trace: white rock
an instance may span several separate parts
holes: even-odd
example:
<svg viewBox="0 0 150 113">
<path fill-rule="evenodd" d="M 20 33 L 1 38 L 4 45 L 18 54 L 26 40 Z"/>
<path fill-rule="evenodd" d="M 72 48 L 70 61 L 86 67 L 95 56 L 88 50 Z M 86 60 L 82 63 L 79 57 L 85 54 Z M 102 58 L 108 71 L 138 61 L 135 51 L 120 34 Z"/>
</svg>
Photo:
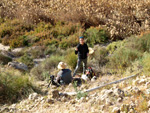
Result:
<svg viewBox="0 0 150 113">
<path fill-rule="evenodd" d="M 119 102 L 122 102 L 122 98 L 118 98 L 117 101 L 117 102 L 121 103 Z"/>
<path fill-rule="evenodd" d="M 32 93 L 34 94 L 30 94 L 28 99 L 30 100 L 34 100 L 38 98 L 38 94 L 36 93 Z"/>
<path fill-rule="evenodd" d="M 142 79 L 137 83 L 141 84 L 145 84 L 147 80 L 146 79 Z"/>
<path fill-rule="evenodd" d="M 118 107 L 114 107 L 116 108 L 113 108 L 112 113 L 120 113 L 120 109 Z"/>
<path fill-rule="evenodd" d="M 44 97 L 41 97 L 40 99 L 41 101 L 44 100 Z"/>
<path fill-rule="evenodd" d="M 105 104 L 108 106 L 113 105 L 113 104 L 107 97 Z"/>
</svg>

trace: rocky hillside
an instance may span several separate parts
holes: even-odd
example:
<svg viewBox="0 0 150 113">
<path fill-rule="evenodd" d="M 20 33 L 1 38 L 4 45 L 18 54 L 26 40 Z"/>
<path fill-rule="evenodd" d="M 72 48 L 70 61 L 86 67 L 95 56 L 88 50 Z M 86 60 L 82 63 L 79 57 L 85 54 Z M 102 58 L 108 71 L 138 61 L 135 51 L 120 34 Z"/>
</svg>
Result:
<svg viewBox="0 0 150 113">
<path fill-rule="evenodd" d="M 112 39 L 122 39 L 133 34 L 139 34 L 139 33 L 150 29 L 150 9 L 149 4 L 150 6 L 150 1 L 148 0 L 141 1 L 139 0 L 106 0 L 108 1 L 102 0 L 76 0 L 72 1 L 68 0 L 41 0 L 43 1 L 37 0 L 1 0 L 0 3 L 0 17 L 17 18 L 24 21 L 25 21 L 29 23 L 36 23 L 40 21 L 44 21 L 53 23 L 56 20 L 76 22 L 80 22 L 86 25 L 84 26 L 86 27 L 93 26 L 97 26 L 99 25 L 104 26 L 110 31 Z"/>
<path fill-rule="evenodd" d="M 150 96 L 149 98 L 150 90 L 150 81 L 149 83 L 150 77 L 146 77 L 145 75 L 140 74 L 135 78 L 124 81 L 118 84 L 111 85 L 98 90 L 94 91 L 90 93 L 86 96 L 79 98 L 75 96 L 61 95 L 58 94 L 64 92 L 74 91 L 74 88 L 71 83 L 69 86 L 65 87 L 58 88 L 54 87 L 50 87 L 49 89 L 46 88 L 47 84 L 43 82 L 38 83 L 40 88 L 41 86 L 45 92 L 45 93 L 46 94 L 42 95 L 35 93 L 29 95 L 28 99 L 23 100 L 19 102 L 8 106 L 9 105 L 4 105 L 0 108 L 0 112 L 7 112 L 28 113 L 34 113 L 32 112 L 41 113 L 45 112 L 50 113 L 54 112 L 57 113 L 71 113 L 76 112 L 81 113 L 93 113 L 91 112 L 98 113 L 146 113 L 150 112 Z M 98 80 L 94 81 L 89 81 L 88 83 L 84 84 L 80 87 L 78 87 L 78 89 L 83 91 L 83 90 L 102 85 L 103 84 L 119 79 L 119 77 L 113 76 L 103 76 L 98 79 Z M 78 95 L 79 97 L 79 92 Z"/>
</svg>

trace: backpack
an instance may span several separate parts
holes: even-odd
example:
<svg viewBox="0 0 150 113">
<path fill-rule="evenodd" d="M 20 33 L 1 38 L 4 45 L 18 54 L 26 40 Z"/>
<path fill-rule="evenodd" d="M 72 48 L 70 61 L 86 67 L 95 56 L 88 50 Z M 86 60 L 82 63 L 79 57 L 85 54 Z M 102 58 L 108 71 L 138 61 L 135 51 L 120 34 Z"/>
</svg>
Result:
<svg viewBox="0 0 150 113">
<path fill-rule="evenodd" d="M 86 71 L 86 76 L 90 79 L 91 79 L 95 76 L 96 76 L 95 72 L 93 71 L 92 67 L 88 67 Z"/>
</svg>

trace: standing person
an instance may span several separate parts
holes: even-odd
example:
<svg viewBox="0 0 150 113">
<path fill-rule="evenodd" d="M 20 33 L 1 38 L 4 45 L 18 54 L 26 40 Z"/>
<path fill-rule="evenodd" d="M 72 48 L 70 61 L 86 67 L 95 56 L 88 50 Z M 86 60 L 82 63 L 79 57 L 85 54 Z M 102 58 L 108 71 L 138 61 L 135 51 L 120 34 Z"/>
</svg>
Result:
<svg viewBox="0 0 150 113">
<path fill-rule="evenodd" d="M 86 67 L 87 65 L 87 58 L 89 54 L 89 50 L 87 45 L 84 41 L 84 37 L 79 37 L 79 44 L 78 44 L 76 49 L 75 50 L 75 54 L 78 54 L 78 58 L 77 65 L 74 72 L 73 76 L 75 76 L 76 73 L 80 67 L 82 61 L 83 63 L 83 74 L 85 74 Z"/>
</svg>

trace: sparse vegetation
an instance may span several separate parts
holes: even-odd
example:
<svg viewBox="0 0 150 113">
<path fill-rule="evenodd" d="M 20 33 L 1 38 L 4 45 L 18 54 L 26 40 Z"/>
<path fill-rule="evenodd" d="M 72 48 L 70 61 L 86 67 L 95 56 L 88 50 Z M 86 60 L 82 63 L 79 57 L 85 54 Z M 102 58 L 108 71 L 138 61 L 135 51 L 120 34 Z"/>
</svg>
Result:
<svg viewBox="0 0 150 113">
<path fill-rule="evenodd" d="M 56 74 L 52 72 L 54 72 L 54 71 L 57 67 L 58 63 L 64 59 L 64 57 L 62 56 L 55 55 L 51 56 L 51 57 L 47 59 L 36 67 L 34 67 L 31 71 L 31 75 L 33 75 L 36 79 L 43 80 L 44 80 L 48 77 L 50 76 L 45 76 L 45 73 L 49 73 L 49 75 L 55 74 L 54 75 Z"/>
<path fill-rule="evenodd" d="M 0 54 L 0 64 L 3 64 L 4 65 L 11 61 L 12 61 L 12 59 L 8 57 L 3 55 L 4 54 Z"/>
<path fill-rule="evenodd" d="M 0 73 L 0 85 L 1 89 L 0 93 L 0 97 L 3 97 L 3 101 L 14 102 L 18 101 L 17 100 L 28 96 L 30 92 L 34 91 L 35 88 L 30 80 L 28 75 L 22 73 L 16 70 L 8 69 L 10 70 L 6 70 L 3 72 L 2 70 Z"/>
<path fill-rule="evenodd" d="M 75 69 L 77 62 L 77 55 L 75 55 L 74 51 L 72 52 L 70 54 L 70 52 L 66 55 L 65 60 L 67 64 L 72 68 L 70 69 Z"/>
<path fill-rule="evenodd" d="M 33 68 L 34 65 L 33 58 L 32 58 L 27 54 L 25 54 L 18 59 L 16 60 L 23 63 L 27 65 L 29 69 Z"/>
</svg>

